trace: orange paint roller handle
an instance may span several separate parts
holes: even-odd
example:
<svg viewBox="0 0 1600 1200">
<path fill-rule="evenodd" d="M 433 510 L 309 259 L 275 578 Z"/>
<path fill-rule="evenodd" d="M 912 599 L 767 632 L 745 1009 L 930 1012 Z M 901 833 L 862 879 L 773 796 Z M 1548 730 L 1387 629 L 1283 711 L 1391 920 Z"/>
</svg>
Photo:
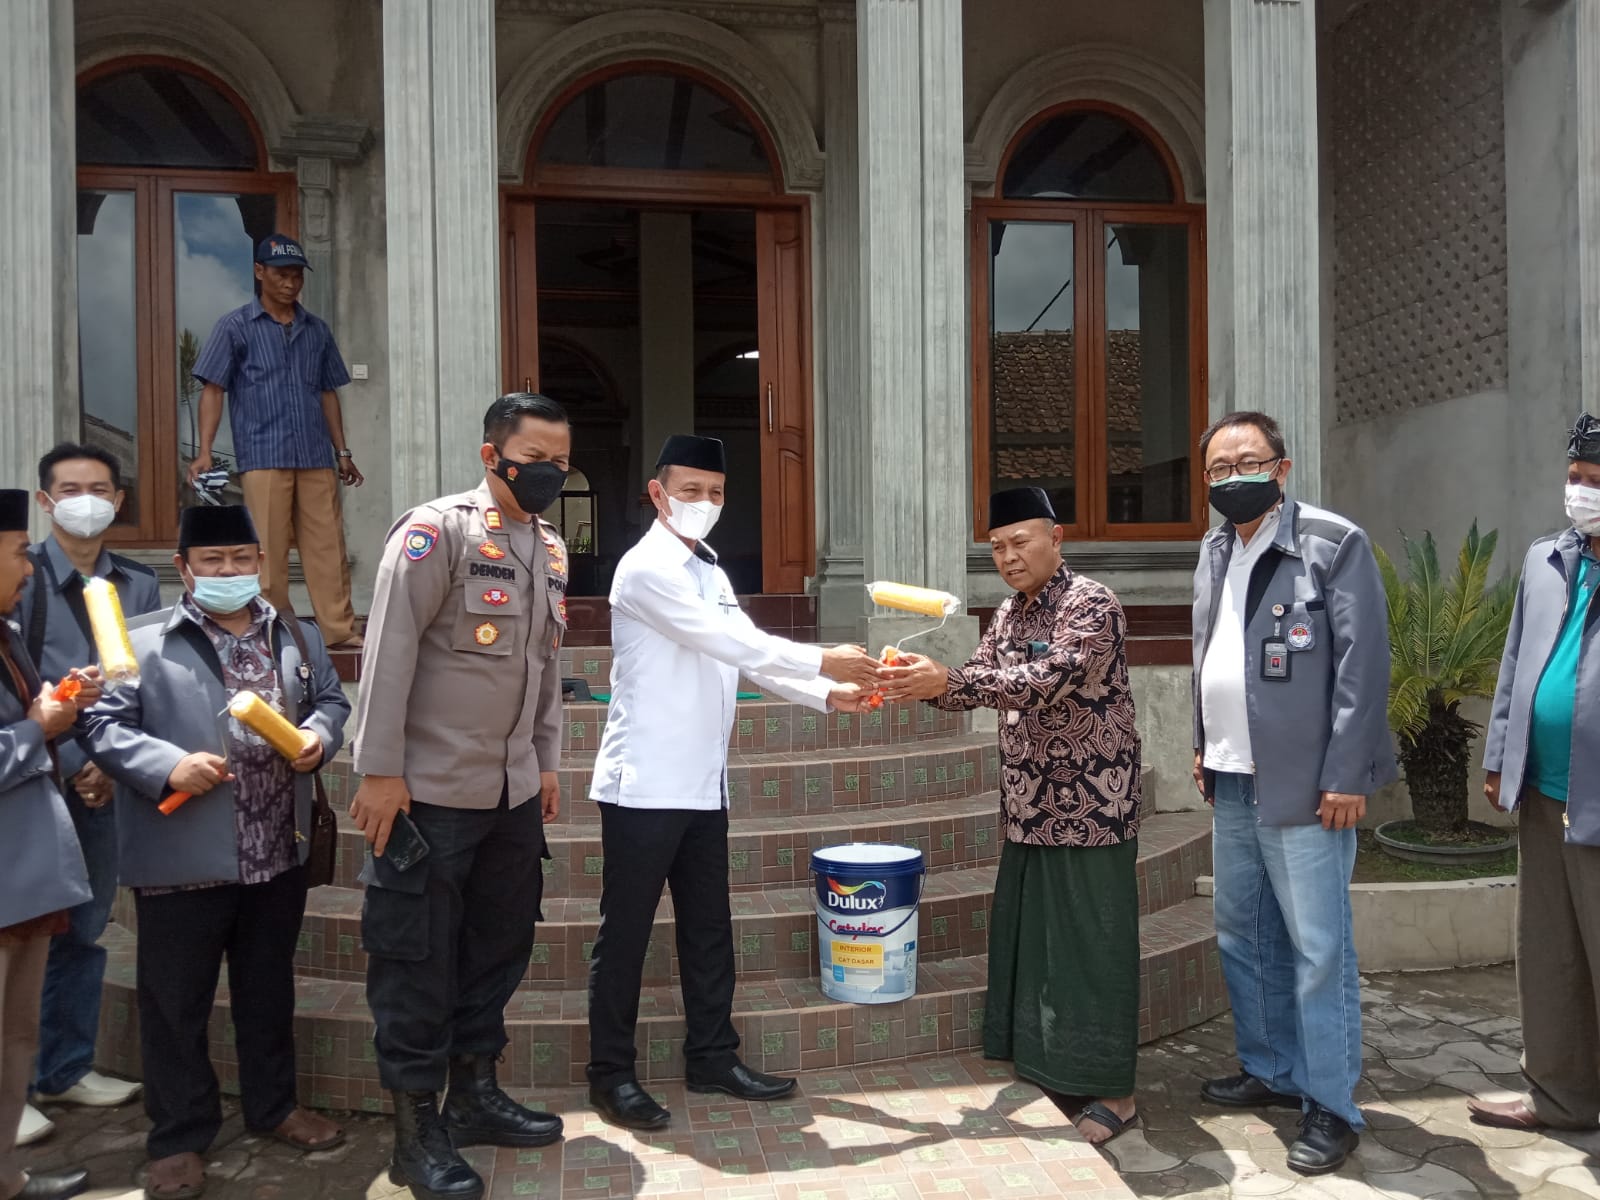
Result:
<svg viewBox="0 0 1600 1200">
<path fill-rule="evenodd" d="M 186 792 L 175 792 L 160 803 L 157 809 L 164 815 L 170 815 L 192 798 L 192 793 Z"/>
</svg>

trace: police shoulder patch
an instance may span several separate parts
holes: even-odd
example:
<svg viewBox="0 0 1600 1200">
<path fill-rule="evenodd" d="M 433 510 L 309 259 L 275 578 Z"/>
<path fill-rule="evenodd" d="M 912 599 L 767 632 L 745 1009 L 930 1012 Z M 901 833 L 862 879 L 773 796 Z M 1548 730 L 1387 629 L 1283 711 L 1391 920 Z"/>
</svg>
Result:
<svg viewBox="0 0 1600 1200">
<path fill-rule="evenodd" d="M 495 643 L 500 635 L 500 630 L 494 623 L 485 621 L 474 628 L 474 639 L 480 646 L 489 646 Z"/>
<path fill-rule="evenodd" d="M 439 529 L 426 523 L 416 522 L 408 525 L 403 534 L 403 548 L 405 556 L 412 561 L 420 561 L 432 552 L 439 536 Z"/>
</svg>

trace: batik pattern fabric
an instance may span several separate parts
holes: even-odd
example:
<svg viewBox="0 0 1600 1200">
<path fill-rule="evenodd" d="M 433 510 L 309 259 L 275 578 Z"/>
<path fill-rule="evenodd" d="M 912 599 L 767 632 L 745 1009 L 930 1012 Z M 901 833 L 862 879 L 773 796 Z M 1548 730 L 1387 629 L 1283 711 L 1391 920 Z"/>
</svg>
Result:
<svg viewBox="0 0 1600 1200">
<path fill-rule="evenodd" d="M 1141 798 L 1141 750 L 1126 658 L 1126 619 L 1111 590 L 1063 565 L 1032 602 L 1019 592 L 1001 604 L 971 660 L 950 670 L 947 694 L 932 703 L 951 711 L 988 707 L 999 709 L 1002 762 L 1002 806 L 1008 841 L 1026 845 L 1076 847 L 1114 845 L 1137 836 Z"/>
</svg>

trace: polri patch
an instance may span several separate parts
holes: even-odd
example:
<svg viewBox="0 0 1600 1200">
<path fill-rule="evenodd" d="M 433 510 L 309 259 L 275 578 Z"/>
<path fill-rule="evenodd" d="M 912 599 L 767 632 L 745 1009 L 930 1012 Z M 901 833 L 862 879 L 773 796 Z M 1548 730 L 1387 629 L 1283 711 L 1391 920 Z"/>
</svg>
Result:
<svg viewBox="0 0 1600 1200">
<path fill-rule="evenodd" d="M 494 644 L 500 636 L 500 631 L 494 623 L 485 621 L 474 628 L 474 640 L 481 646 L 489 646 Z"/>
<path fill-rule="evenodd" d="M 440 532 L 436 527 L 423 523 L 415 523 L 407 527 L 403 536 L 403 546 L 406 557 L 412 561 L 421 561 L 434 549 Z"/>
<path fill-rule="evenodd" d="M 501 588 L 491 588 L 483 592 L 482 599 L 485 603 L 498 607 L 503 606 L 509 602 L 511 596 Z"/>
<path fill-rule="evenodd" d="M 1287 632 L 1287 642 L 1290 649 L 1294 651 L 1304 651 L 1313 648 L 1315 642 L 1314 631 L 1309 622 L 1301 621 L 1292 625 Z"/>
<path fill-rule="evenodd" d="M 491 531 L 500 531 L 503 526 L 503 519 L 499 510 L 495 508 L 491 508 L 485 511 L 485 519 L 486 527 Z"/>
<path fill-rule="evenodd" d="M 479 545 L 478 550 L 483 557 L 493 560 L 503 559 L 506 555 L 506 551 L 492 540 L 486 539 Z"/>
</svg>

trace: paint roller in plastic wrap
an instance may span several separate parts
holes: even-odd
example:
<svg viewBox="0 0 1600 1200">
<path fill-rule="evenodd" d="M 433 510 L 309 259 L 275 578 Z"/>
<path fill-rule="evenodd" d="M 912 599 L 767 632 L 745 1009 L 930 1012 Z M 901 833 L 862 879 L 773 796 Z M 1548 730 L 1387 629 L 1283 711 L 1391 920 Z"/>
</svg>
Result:
<svg viewBox="0 0 1600 1200">
<path fill-rule="evenodd" d="M 874 603 L 882 607 L 938 618 L 939 624 L 908 635 L 893 646 L 885 646 L 879 658 L 886 665 L 896 665 L 901 648 L 906 641 L 937 631 L 961 605 L 960 599 L 949 592 L 878 580 L 866 586 Z M 875 709 L 882 705 L 882 694 L 875 692 L 869 701 L 869 706 Z"/>
<path fill-rule="evenodd" d="M 311 731 L 296 727 L 253 691 L 241 690 L 232 697 L 226 710 L 227 714 L 260 736 L 279 754 L 291 762 L 300 756 L 317 736 Z M 190 793 L 176 792 L 157 806 L 164 815 L 169 815 L 193 797 Z"/>
<path fill-rule="evenodd" d="M 94 638 L 102 674 L 109 683 L 136 683 L 140 677 L 138 662 L 132 648 L 120 601 L 115 586 L 103 578 L 91 578 L 84 582 L 82 592 L 86 611 Z"/>
</svg>

